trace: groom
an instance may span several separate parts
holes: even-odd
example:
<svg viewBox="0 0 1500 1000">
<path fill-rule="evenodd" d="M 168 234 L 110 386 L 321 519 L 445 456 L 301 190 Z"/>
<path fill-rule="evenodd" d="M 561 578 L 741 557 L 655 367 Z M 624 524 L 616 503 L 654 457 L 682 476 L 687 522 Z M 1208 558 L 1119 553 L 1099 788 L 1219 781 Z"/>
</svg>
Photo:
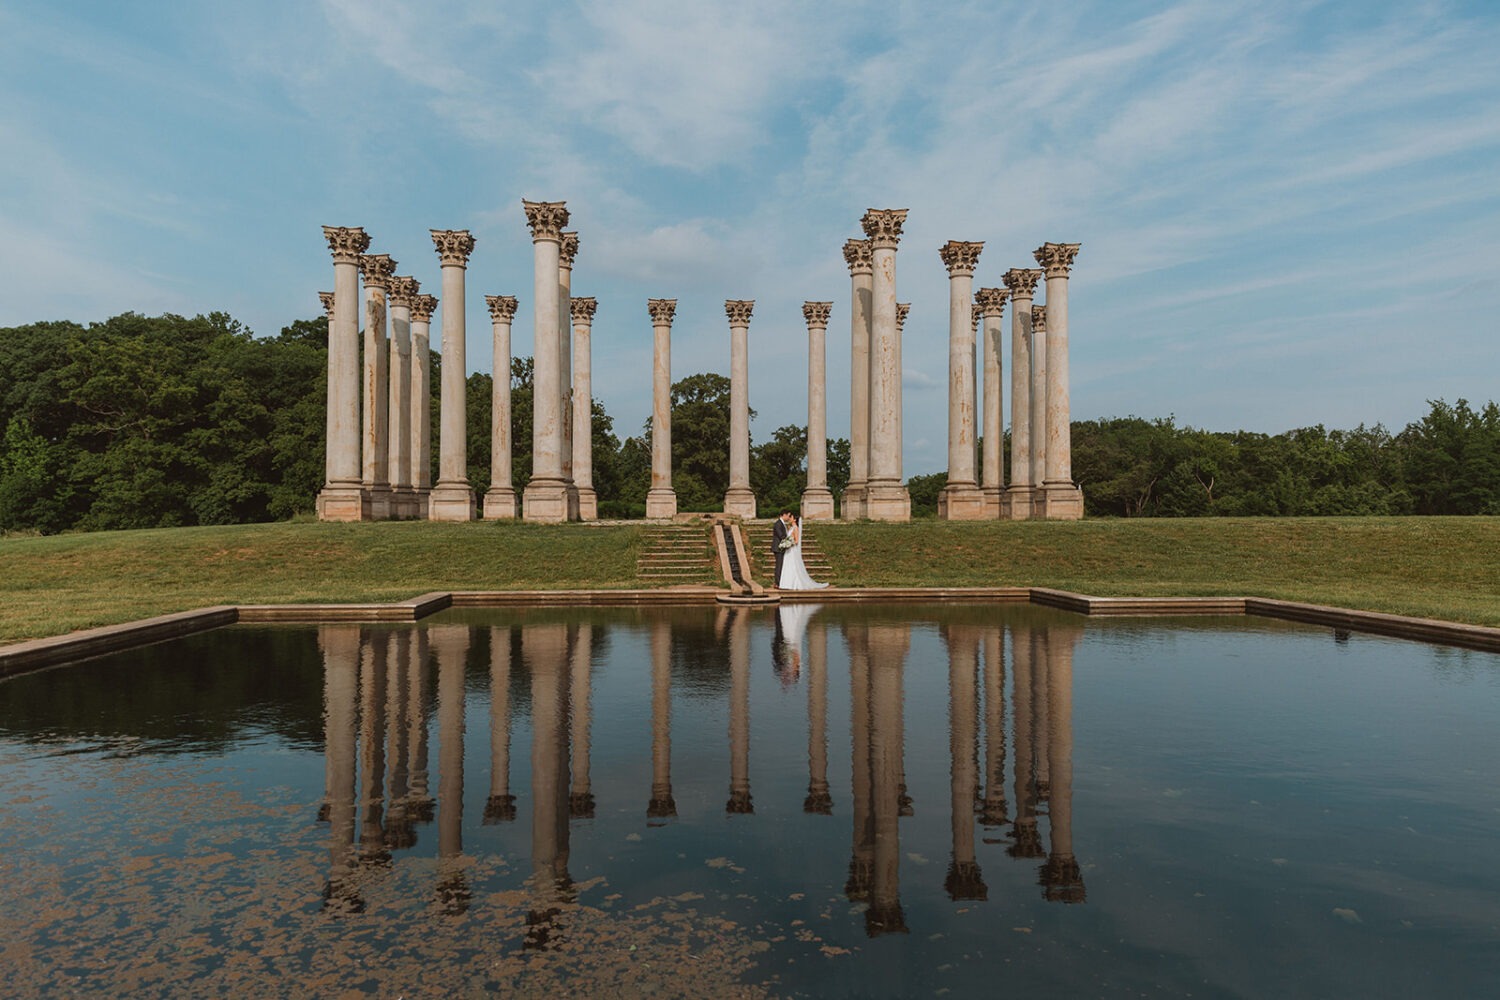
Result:
<svg viewBox="0 0 1500 1000">
<path fill-rule="evenodd" d="M 785 552 L 781 544 L 787 537 L 789 533 L 790 510 L 782 508 L 773 526 L 771 542 L 774 562 L 774 578 L 771 583 L 771 587 L 779 587 Z"/>
</svg>

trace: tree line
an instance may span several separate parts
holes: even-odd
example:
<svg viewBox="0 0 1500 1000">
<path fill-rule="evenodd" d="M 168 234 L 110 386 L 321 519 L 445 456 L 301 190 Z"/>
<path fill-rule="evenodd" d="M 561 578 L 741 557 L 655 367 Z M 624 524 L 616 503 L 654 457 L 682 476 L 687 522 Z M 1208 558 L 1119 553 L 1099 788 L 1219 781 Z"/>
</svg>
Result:
<svg viewBox="0 0 1500 1000">
<path fill-rule="evenodd" d="M 227 314 L 146 317 L 127 312 L 99 323 L 46 322 L 0 330 L 0 532 L 54 532 L 281 520 L 312 511 L 324 474 L 327 326 L 325 318 L 295 321 L 274 337 L 258 338 Z M 1213 432 L 1177 426 L 1174 420 L 1130 417 L 1072 423 L 1073 472 L 1093 516 L 1500 514 L 1500 407 L 1437 400 L 1427 415 L 1394 435 L 1379 425 L 1347 431 L 1303 428 L 1280 434 Z M 729 379 L 708 373 L 687 376 L 672 385 L 673 484 L 681 510 L 719 510 L 728 484 Z M 650 483 L 651 421 L 622 439 L 601 401 L 593 404 L 593 472 L 602 517 L 640 517 Z M 763 510 L 796 506 L 805 485 L 806 428 L 789 424 L 751 448 L 751 483 Z M 480 494 L 489 487 L 491 375 L 479 372 L 466 379 L 469 481 Z M 531 473 L 532 369 L 530 358 L 516 358 L 511 367 L 514 487 L 522 490 Z M 946 477 L 941 473 L 910 478 L 914 514 L 931 515 Z M 837 498 L 849 478 L 849 442 L 829 440 L 829 485 Z M 433 354 L 433 428 L 438 426 L 441 356 Z"/>
</svg>

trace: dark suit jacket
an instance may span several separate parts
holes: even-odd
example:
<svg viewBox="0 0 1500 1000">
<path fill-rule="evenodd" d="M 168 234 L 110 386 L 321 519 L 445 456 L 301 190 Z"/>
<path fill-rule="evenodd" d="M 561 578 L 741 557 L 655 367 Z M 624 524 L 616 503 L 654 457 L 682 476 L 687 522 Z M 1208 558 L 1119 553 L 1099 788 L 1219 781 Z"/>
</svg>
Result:
<svg viewBox="0 0 1500 1000">
<path fill-rule="evenodd" d="M 781 547 L 781 543 L 788 535 L 787 525 L 778 517 L 773 524 L 772 538 L 771 542 L 775 576 L 770 585 L 774 587 L 778 586 L 782 568 L 785 552 Z"/>
</svg>

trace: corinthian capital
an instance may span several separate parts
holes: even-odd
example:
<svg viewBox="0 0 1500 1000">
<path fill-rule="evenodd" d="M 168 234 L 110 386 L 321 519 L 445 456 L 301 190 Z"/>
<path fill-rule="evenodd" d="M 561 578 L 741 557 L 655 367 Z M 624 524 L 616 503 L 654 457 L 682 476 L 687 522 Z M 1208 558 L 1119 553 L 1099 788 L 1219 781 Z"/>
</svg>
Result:
<svg viewBox="0 0 1500 1000">
<path fill-rule="evenodd" d="M 429 230 L 440 260 L 440 265 L 445 266 L 453 265 L 466 266 L 468 258 L 475 246 L 475 240 L 468 230 Z"/>
<path fill-rule="evenodd" d="M 328 318 L 333 318 L 334 309 L 335 293 L 320 291 L 318 294 L 320 301 Z"/>
<path fill-rule="evenodd" d="M 748 326 L 750 322 L 754 304 L 754 300 L 725 300 L 725 311 L 731 326 Z"/>
<path fill-rule="evenodd" d="M 971 305 L 971 327 L 976 333 L 980 325 L 983 314 L 982 308 L 977 304 Z"/>
<path fill-rule="evenodd" d="M 1031 307 L 1032 332 L 1046 332 L 1046 309 L 1045 305 L 1035 305 Z"/>
<path fill-rule="evenodd" d="M 493 322 L 501 322 L 508 323 L 513 319 L 518 307 L 518 299 L 514 296 L 501 296 L 492 295 L 484 297 L 486 302 Z"/>
<path fill-rule="evenodd" d="M 523 199 L 523 207 L 534 242 L 546 240 L 561 242 L 563 236 L 562 229 L 568 224 L 569 214 L 565 202 L 532 202 Z"/>
<path fill-rule="evenodd" d="M 972 276 L 984 244 L 979 242 L 948 241 L 939 250 L 940 257 L 952 276 L 968 275 Z"/>
<path fill-rule="evenodd" d="M 833 302 L 823 302 L 805 301 L 803 305 L 803 312 L 807 325 L 811 328 L 817 327 L 826 328 L 831 314 Z"/>
<path fill-rule="evenodd" d="M 1035 260 L 1044 268 L 1047 277 L 1066 277 L 1082 244 L 1045 243 L 1034 251 Z"/>
<path fill-rule="evenodd" d="M 673 299 L 648 299 L 648 310 L 654 325 L 671 325 L 674 317 L 677 300 Z"/>
<path fill-rule="evenodd" d="M 358 258 L 369 248 L 370 238 L 361 227 L 337 227 L 323 226 L 323 231 L 335 263 L 358 263 Z"/>
<path fill-rule="evenodd" d="M 365 287 L 385 291 L 398 263 L 387 254 L 363 254 L 357 259 Z"/>
<path fill-rule="evenodd" d="M 908 209 L 868 209 L 861 220 L 862 228 L 872 245 L 872 249 L 895 249 L 899 243 Z"/>
<path fill-rule="evenodd" d="M 999 317 L 1003 315 L 1005 305 L 1010 293 L 1007 289 L 995 288 L 979 288 L 975 294 L 976 305 L 981 315 Z"/>
<path fill-rule="evenodd" d="M 896 320 L 898 332 L 903 329 L 911 307 L 911 303 L 897 303 L 896 312 Z"/>
<path fill-rule="evenodd" d="M 417 322 L 429 322 L 438 305 L 438 297 L 428 294 L 419 294 L 414 296 L 411 308 L 412 319 Z"/>
<path fill-rule="evenodd" d="M 560 267 L 571 270 L 580 246 L 578 232 L 569 231 L 560 233 Z"/>
<path fill-rule="evenodd" d="M 405 307 L 409 309 L 414 298 L 419 293 L 420 285 L 418 280 L 409 276 L 393 276 L 389 282 L 389 296 L 393 306 Z"/>
<path fill-rule="evenodd" d="M 845 260 L 851 274 L 872 273 L 873 269 L 872 254 L 872 242 L 868 239 L 850 239 L 844 244 L 843 251 Z"/>
<path fill-rule="evenodd" d="M 597 306 L 596 297 L 571 297 L 570 302 L 570 309 L 571 317 L 574 322 L 585 321 L 591 324 L 595 314 Z"/>
<path fill-rule="evenodd" d="M 1009 290 L 1013 299 L 1026 298 L 1032 297 L 1037 283 L 1043 275 L 1040 269 L 1012 268 L 1003 275 L 1002 280 Z"/>
</svg>

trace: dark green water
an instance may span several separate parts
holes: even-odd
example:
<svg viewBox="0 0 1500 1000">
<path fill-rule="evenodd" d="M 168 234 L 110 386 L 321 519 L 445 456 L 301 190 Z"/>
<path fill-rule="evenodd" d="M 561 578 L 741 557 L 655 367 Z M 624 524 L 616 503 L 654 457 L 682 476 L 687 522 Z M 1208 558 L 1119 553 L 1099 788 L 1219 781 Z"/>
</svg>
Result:
<svg viewBox="0 0 1500 1000">
<path fill-rule="evenodd" d="M 1017 991 L 1043 996 L 1336 997 L 1490 996 L 1500 971 L 1500 656 L 1247 619 L 1091 620 L 1043 608 L 954 606 L 452 612 L 416 626 L 237 627 L 0 683 L 0 996 L 975 996 Z"/>
</svg>

